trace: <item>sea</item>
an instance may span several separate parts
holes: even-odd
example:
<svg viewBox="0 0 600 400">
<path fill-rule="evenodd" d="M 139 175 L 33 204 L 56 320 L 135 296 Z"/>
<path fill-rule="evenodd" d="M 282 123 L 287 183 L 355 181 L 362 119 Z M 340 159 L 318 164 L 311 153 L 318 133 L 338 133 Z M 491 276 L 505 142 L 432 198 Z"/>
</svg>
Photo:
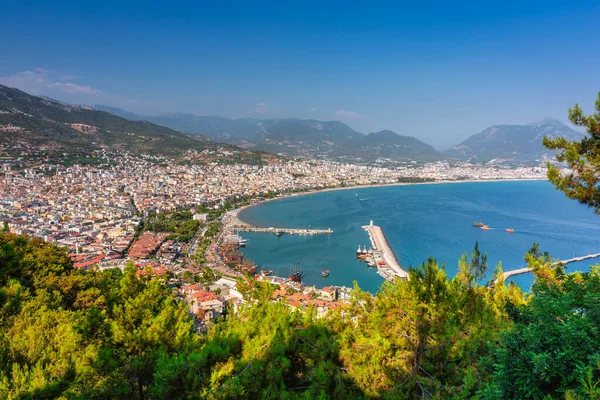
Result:
<svg viewBox="0 0 600 400">
<path fill-rule="evenodd" d="M 368 235 L 361 227 L 372 222 L 382 228 L 389 244 L 403 268 L 420 265 L 432 256 L 442 265 L 450 278 L 456 274 L 459 260 L 464 253 L 472 253 L 475 243 L 479 243 L 480 250 L 487 253 L 489 277 L 501 261 L 504 271 L 525 267 L 524 255 L 537 242 L 541 251 L 547 251 L 555 259 L 566 259 L 600 252 L 600 217 L 591 209 L 568 198 L 546 181 L 495 181 L 392 186 L 349 189 L 293 196 L 262 203 L 242 210 L 238 215 L 241 220 L 259 227 L 333 229 L 333 234 L 307 235 L 277 235 L 266 233 L 242 233 L 242 237 L 249 240 L 243 252 L 261 268 L 273 270 L 274 275 L 288 277 L 293 265 L 298 264 L 303 272 L 303 284 L 319 287 L 334 285 L 351 287 L 355 281 L 361 289 L 375 293 L 384 281 L 374 268 L 369 268 L 365 262 L 355 259 L 358 246 L 370 246 Z M 588 271 L 591 264 L 600 263 L 600 258 L 567 265 L 567 271 Z M 534 280 L 530 273 L 511 278 L 527 292 Z M 471 226 L 479 220 L 491 228 L 487 231 Z M 330 270 L 329 278 L 321 278 L 322 270 Z M 505 232 L 508 227 L 514 229 L 514 233 Z"/>
</svg>

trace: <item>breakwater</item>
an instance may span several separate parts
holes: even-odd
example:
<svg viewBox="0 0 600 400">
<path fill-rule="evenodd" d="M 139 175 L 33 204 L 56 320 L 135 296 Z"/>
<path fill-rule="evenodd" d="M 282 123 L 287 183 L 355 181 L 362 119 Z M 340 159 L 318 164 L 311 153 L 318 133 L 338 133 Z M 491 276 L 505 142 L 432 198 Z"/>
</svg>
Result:
<svg viewBox="0 0 600 400">
<path fill-rule="evenodd" d="M 370 224 L 362 227 L 369 235 L 373 250 L 372 255 L 375 260 L 376 264 L 381 276 L 392 281 L 394 276 L 404 279 L 408 279 L 408 272 L 401 267 L 389 245 L 380 226 L 374 226 L 372 220 Z"/>
<path fill-rule="evenodd" d="M 578 262 L 590 259 L 598 258 L 600 257 L 600 253 L 595 254 L 591 254 L 579 257 L 575 257 L 570 259 L 556 261 L 550 265 L 557 265 L 562 264 L 564 265 L 575 262 Z M 505 280 L 513 276 L 528 273 L 533 271 L 533 269 L 529 267 L 512 270 L 507 271 L 502 274 L 502 279 Z M 496 282 L 497 282 L 501 279 L 497 279 Z"/>
<path fill-rule="evenodd" d="M 233 226 L 232 228 L 237 231 L 242 232 L 256 232 L 263 233 L 286 234 L 310 235 L 321 234 L 330 234 L 334 231 L 330 229 L 314 229 L 292 228 L 276 228 L 274 227 L 264 228 L 246 225 L 244 226 Z"/>
</svg>

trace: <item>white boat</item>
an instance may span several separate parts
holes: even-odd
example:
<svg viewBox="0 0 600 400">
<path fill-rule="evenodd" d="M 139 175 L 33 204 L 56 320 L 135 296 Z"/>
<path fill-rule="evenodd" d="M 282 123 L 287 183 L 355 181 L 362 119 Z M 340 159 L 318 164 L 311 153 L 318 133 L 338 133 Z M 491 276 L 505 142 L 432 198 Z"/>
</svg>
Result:
<svg viewBox="0 0 600 400">
<path fill-rule="evenodd" d="M 240 235 L 236 234 L 232 234 L 225 237 L 225 242 L 229 244 L 232 244 L 240 246 L 240 247 L 244 247 L 249 240 L 247 239 L 243 239 Z"/>
</svg>

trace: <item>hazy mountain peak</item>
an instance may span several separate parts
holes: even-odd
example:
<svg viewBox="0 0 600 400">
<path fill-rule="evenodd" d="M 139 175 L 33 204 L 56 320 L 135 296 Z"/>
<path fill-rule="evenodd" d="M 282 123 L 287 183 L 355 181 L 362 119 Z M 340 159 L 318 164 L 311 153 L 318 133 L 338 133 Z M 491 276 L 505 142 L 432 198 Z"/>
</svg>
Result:
<svg viewBox="0 0 600 400">
<path fill-rule="evenodd" d="M 528 124 L 526 125 L 533 126 L 538 126 L 536 127 L 543 126 L 564 127 L 568 127 L 566 124 L 559 120 L 554 118 L 548 117 L 546 117 L 542 119 Z"/>
<path fill-rule="evenodd" d="M 450 149 L 446 154 L 452 157 L 465 158 L 473 158 L 483 160 L 495 158 L 519 161 L 532 160 L 539 160 L 551 156 L 553 152 L 545 148 L 542 143 L 544 135 L 550 138 L 563 137 L 572 140 L 579 140 L 583 135 L 556 119 L 552 118 L 545 118 L 540 121 L 524 125 L 494 125 L 477 134 L 470 137 L 458 145 Z"/>
</svg>

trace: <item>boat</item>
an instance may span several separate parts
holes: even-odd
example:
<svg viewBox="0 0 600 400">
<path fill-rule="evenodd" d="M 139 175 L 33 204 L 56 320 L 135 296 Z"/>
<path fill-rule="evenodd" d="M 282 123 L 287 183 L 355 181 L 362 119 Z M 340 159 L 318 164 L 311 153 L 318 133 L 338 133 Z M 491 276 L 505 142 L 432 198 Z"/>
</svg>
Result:
<svg viewBox="0 0 600 400">
<path fill-rule="evenodd" d="M 477 221 L 479 222 L 475 222 L 471 225 L 474 227 L 476 227 L 483 228 L 481 227 L 485 226 L 483 222 Z"/>
<path fill-rule="evenodd" d="M 482 230 L 489 230 L 489 226 L 485 225 L 484 225 L 480 227 Z"/>
<path fill-rule="evenodd" d="M 377 266 L 376 262 L 374 258 L 371 258 L 371 259 L 367 261 L 367 265 L 370 267 L 375 267 Z"/>
<path fill-rule="evenodd" d="M 254 265 L 250 265 L 246 264 L 244 265 L 238 266 L 237 270 L 242 272 L 248 274 L 252 275 L 256 273 L 257 269 Z"/>
<path fill-rule="evenodd" d="M 277 231 L 276 233 L 276 237 L 277 236 L 279 237 L 283 235 L 283 232 L 281 231 Z"/>
<path fill-rule="evenodd" d="M 327 270 L 323 270 L 321 274 L 322 277 L 325 278 L 329 276 L 330 274 L 331 273 Z"/>
<path fill-rule="evenodd" d="M 294 282 L 301 283 L 303 274 L 304 273 L 300 271 L 300 267 L 299 264 L 295 264 L 291 269 L 291 274 L 288 278 L 289 280 Z"/>
<path fill-rule="evenodd" d="M 514 229 L 512 228 L 507 228 L 505 231 L 509 233 L 513 233 L 514 231 Z"/>
<path fill-rule="evenodd" d="M 360 259 L 364 259 L 368 257 L 369 256 L 369 252 L 367 251 L 366 246 L 363 246 L 363 249 L 360 248 L 360 244 L 356 252 L 356 257 Z"/>
<path fill-rule="evenodd" d="M 248 241 L 248 239 L 244 239 L 238 234 L 234 233 L 225 237 L 225 243 L 232 245 L 235 245 L 239 247 L 245 247 L 245 246 Z"/>
</svg>

